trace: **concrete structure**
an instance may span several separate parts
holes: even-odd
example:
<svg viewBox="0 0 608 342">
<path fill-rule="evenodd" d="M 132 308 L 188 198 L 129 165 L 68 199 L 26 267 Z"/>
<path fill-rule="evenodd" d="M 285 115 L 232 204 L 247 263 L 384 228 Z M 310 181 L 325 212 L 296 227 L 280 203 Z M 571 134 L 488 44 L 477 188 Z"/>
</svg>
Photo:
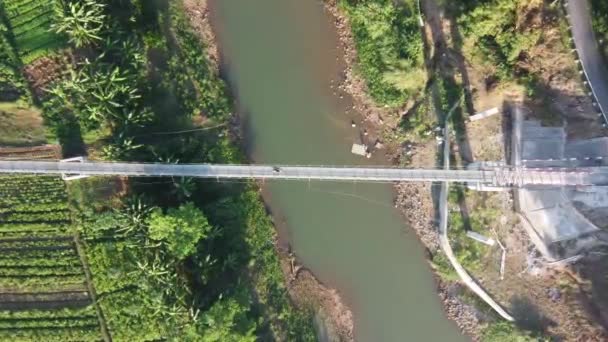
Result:
<svg viewBox="0 0 608 342">
<path fill-rule="evenodd" d="M 576 259 L 583 253 L 605 244 L 600 237 L 603 233 L 580 209 L 580 203 L 591 212 L 596 213 L 608 204 L 608 191 L 606 187 L 562 187 L 546 188 L 528 187 L 515 190 L 516 207 L 522 218 L 523 223 L 532 241 L 544 257 L 551 262 Z M 604 138 L 581 141 L 567 142 L 563 127 L 542 127 L 538 121 L 523 121 L 522 111 L 516 110 L 513 131 L 512 163 L 523 168 L 571 167 L 576 168 L 600 166 L 604 158 L 597 159 L 597 155 L 605 153 L 608 140 Z"/>
<path fill-rule="evenodd" d="M 497 243 L 496 242 L 493 238 L 489 238 L 476 232 L 469 230 L 467 232 L 466 230 L 466 235 L 472 239 L 481 243 L 485 244 L 489 246 L 493 246 Z"/>
<path fill-rule="evenodd" d="M 351 149 L 351 153 L 362 156 L 366 156 L 367 152 L 367 148 L 365 145 L 361 144 L 355 144 L 357 143 L 353 144 Z"/>
<path fill-rule="evenodd" d="M 474 122 L 472 121 L 477 121 L 500 113 L 500 110 L 496 107 L 489 109 L 475 114 L 469 117 L 469 121 Z"/>
</svg>

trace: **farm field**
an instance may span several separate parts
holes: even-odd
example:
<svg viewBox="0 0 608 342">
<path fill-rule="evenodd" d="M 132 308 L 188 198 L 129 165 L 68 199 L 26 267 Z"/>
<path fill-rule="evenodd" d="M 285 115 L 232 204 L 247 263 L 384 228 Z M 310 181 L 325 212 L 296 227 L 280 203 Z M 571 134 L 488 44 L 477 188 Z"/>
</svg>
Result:
<svg viewBox="0 0 608 342">
<path fill-rule="evenodd" d="M 65 44 L 61 36 L 51 30 L 55 9 L 57 5 L 55 0 L 9 0 L 4 2 L 4 15 L 8 20 L 16 46 L 23 64 L 28 64 L 38 58 L 53 52 Z"/>
<path fill-rule="evenodd" d="M 75 246 L 65 186 L 63 181 L 56 177 L 20 176 L 0 176 L 0 323 L 0 340 L 28 341 L 33 340 L 56 341 L 94 341 L 100 339 L 100 328 L 95 309 L 88 292 L 83 266 Z"/>
</svg>

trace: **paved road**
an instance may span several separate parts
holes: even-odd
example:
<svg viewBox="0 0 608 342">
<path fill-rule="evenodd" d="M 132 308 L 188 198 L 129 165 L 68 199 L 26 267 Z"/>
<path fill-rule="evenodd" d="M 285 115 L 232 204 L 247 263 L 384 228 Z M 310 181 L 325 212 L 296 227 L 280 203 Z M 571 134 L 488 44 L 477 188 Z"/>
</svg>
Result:
<svg viewBox="0 0 608 342">
<path fill-rule="evenodd" d="M 328 180 L 380 182 L 407 181 L 438 181 L 478 183 L 497 186 L 547 185 L 589 185 L 604 181 L 608 182 L 608 168 L 588 169 L 555 169 L 532 170 L 518 169 L 514 171 L 507 168 L 498 168 L 483 170 L 449 170 L 427 169 L 409 169 L 385 167 L 333 167 L 311 166 L 281 166 L 278 170 L 272 165 L 228 165 L 206 164 L 162 164 L 97 162 L 7 161 L 0 161 L 0 173 L 60 174 L 97 175 L 156 176 L 171 176 L 232 179 L 253 179 Z"/>
<path fill-rule="evenodd" d="M 605 65 L 605 61 L 600 51 L 597 40 L 592 27 L 590 4 L 588 0 L 570 0 L 566 2 L 566 10 L 568 14 L 577 51 L 588 80 L 593 90 L 595 99 L 599 105 L 605 120 L 608 124 L 608 70 Z"/>
</svg>

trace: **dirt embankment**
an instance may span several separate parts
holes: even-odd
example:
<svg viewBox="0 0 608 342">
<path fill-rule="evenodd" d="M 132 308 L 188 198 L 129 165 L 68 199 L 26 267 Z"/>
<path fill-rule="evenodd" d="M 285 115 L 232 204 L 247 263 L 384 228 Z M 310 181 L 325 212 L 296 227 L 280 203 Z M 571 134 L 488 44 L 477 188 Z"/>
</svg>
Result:
<svg viewBox="0 0 608 342">
<path fill-rule="evenodd" d="M 219 50 L 215 34 L 211 26 L 210 15 L 208 5 L 208 0 L 183 0 L 184 8 L 187 16 L 190 20 L 191 26 L 199 36 L 205 45 L 205 51 L 213 69 L 219 74 Z"/>
<path fill-rule="evenodd" d="M 340 295 L 335 289 L 329 288 L 320 282 L 312 273 L 297 262 L 297 257 L 292 253 L 281 248 L 277 242 L 276 244 L 286 284 L 291 298 L 297 306 L 305 308 L 314 308 L 316 315 L 315 320 L 317 327 L 329 341 L 344 342 L 354 341 L 354 323 L 352 311 L 345 305 Z M 219 75 L 220 56 L 218 44 L 211 23 L 210 14 L 207 0 L 184 0 L 184 8 L 192 26 L 195 31 L 206 45 L 207 56 L 214 71 Z M 238 118 L 235 118 L 233 124 L 234 129 L 232 130 L 235 140 L 241 141 Z"/>
</svg>

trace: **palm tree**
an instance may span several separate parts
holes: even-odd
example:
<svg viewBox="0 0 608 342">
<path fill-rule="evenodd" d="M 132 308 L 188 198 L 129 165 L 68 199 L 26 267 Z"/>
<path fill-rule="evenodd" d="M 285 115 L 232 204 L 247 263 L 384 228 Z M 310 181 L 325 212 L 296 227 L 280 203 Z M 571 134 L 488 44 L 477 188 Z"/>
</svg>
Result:
<svg viewBox="0 0 608 342">
<path fill-rule="evenodd" d="M 177 179 L 172 177 L 174 187 L 173 192 L 178 198 L 181 202 L 187 198 L 191 197 L 192 194 L 196 186 L 195 182 L 194 182 L 193 178 L 189 177 L 178 177 Z"/>
<path fill-rule="evenodd" d="M 139 149 L 144 145 L 134 143 L 132 138 L 123 136 L 125 135 L 121 133 L 114 140 L 113 142 L 103 147 L 103 154 L 106 159 L 111 160 L 119 160 L 123 159 L 129 155 L 133 151 Z"/>
<path fill-rule="evenodd" d="M 126 199 L 126 206 L 118 211 L 119 215 L 125 217 L 128 224 L 118 230 L 118 232 L 127 235 L 133 232 L 140 232 L 145 230 L 147 219 L 154 208 L 148 204 L 144 198 L 140 196 L 134 196 Z"/>
<path fill-rule="evenodd" d="M 69 3 L 63 0 L 56 13 L 56 22 L 52 27 L 58 33 L 64 33 L 68 35 L 69 41 L 79 48 L 103 40 L 99 35 L 104 27 L 106 17 L 103 12 L 105 5 L 98 3 L 94 0 L 87 0 Z"/>
</svg>

